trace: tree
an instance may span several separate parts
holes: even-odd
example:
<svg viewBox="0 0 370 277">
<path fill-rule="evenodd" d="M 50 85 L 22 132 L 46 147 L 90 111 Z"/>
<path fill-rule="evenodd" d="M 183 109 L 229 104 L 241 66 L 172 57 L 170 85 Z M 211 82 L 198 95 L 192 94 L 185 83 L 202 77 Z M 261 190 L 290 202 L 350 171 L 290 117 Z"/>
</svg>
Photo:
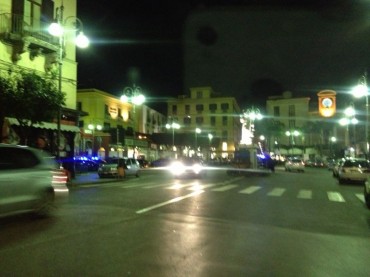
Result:
<svg viewBox="0 0 370 277">
<path fill-rule="evenodd" d="M 16 118 L 20 125 L 20 131 L 21 143 L 26 144 L 30 128 L 36 123 L 40 124 L 44 121 L 51 121 L 57 117 L 58 111 L 65 101 L 65 95 L 63 92 L 59 92 L 54 79 L 47 75 L 43 77 L 32 71 L 20 71 L 22 72 L 10 74 L 10 75 L 4 79 L 7 80 L 12 84 L 11 80 L 14 79 L 15 83 L 4 88 L 1 92 L 4 92 L 0 98 L 0 109 L 5 111 L 0 119 L 0 123 L 4 121 L 5 116 Z"/>
<path fill-rule="evenodd" d="M 285 125 L 281 122 L 272 118 L 265 118 L 260 122 L 256 121 L 256 130 L 258 134 L 262 134 L 266 136 L 268 140 L 268 142 L 269 150 L 273 150 L 273 142 L 282 136 L 285 129 Z"/>
</svg>

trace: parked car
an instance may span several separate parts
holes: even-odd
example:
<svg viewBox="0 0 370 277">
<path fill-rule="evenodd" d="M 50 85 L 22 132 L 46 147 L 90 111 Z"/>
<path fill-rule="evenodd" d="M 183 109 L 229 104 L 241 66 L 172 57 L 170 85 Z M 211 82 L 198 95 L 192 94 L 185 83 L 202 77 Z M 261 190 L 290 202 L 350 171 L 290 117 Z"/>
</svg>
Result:
<svg viewBox="0 0 370 277">
<path fill-rule="evenodd" d="M 134 176 L 139 177 L 140 170 L 140 166 L 139 162 L 135 159 L 131 158 L 108 158 L 100 165 L 98 170 L 98 174 L 100 178 L 109 177 L 119 177 Z M 120 173 L 119 172 L 119 167 L 123 168 L 122 176 L 118 176 L 122 174 Z"/>
<path fill-rule="evenodd" d="M 25 146 L 21 146 L 5 144 L 0 144 L 0 217 L 8 216 L 20 213 L 33 212 L 41 216 L 46 216 L 50 214 L 55 206 L 57 200 L 62 196 L 68 196 L 68 189 L 66 185 L 67 177 L 60 168 L 54 157 L 38 149 Z"/>
<path fill-rule="evenodd" d="M 303 160 L 298 158 L 291 158 L 293 159 L 288 159 L 285 164 L 285 171 L 291 171 L 304 172 L 305 170 L 305 164 Z"/>
<path fill-rule="evenodd" d="M 365 182 L 370 175 L 370 164 L 369 160 L 356 158 L 352 158 L 344 161 L 342 165 L 339 167 L 338 174 L 338 179 L 339 183 L 343 183 L 347 181 L 354 181 Z"/>
<path fill-rule="evenodd" d="M 346 160 L 343 158 L 341 159 L 336 160 L 336 161 L 333 166 L 332 169 L 332 173 L 333 177 L 338 178 L 339 169 L 344 162 Z"/>
<path fill-rule="evenodd" d="M 204 164 L 202 160 L 198 158 L 195 158 L 185 157 L 172 161 L 172 162 L 168 168 L 171 173 L 174 176 L 178 178 L 181 177 L 202 177 L 205 175 Z"/>
</svg>

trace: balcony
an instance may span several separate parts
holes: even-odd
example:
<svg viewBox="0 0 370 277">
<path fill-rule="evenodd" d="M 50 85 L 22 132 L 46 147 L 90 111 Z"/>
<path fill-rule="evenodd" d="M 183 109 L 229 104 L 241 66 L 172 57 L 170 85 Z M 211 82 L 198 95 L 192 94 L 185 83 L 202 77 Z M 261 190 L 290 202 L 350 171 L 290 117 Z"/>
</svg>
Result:
<svg viewBox="0 0 370 277">
<path fill-rule="evenodd" d="M 13 48 L 12 59 L 14 63 L 20 60 L 20 54 L 29 51 L 31 60 L 39 54 L 44 54 L 57 53 L 59 45 L 58 39 L 49 34 L 47 30 L 50 23 L 43 22 L 39 22 L 39 26 L 36 28 L 28 24 L 24 15 L 20 15 L 8 13 L 0 14 L 0 40 L 7 44 L 11 44 Z"/>
</svg>

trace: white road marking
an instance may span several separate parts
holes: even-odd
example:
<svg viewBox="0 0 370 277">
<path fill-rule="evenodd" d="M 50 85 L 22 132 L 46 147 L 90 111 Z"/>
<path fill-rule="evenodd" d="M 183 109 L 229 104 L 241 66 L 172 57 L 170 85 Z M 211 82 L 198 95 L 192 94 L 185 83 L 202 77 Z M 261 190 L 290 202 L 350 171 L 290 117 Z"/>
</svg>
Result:
<svg viewBox="0 0 370 277">
<path fill-rule="evenodd" d="M 304 199 L 312 199 L 312 191 L 310 190 L 300 190 L 297 196 L 297 198 Z"/>
<path fill-rule="evenodd" d="M 359 194 L 355 194 L 355 195 L 361 202 L 365 203 L 365 199 L 363 194 L 357 193 Z"/>
<path fill-rule="evenodd" d="M 186 195 L 179 197 L 174 198 L 170 200 L 158 204 L 142 209 L 135 212 L 138 214 L 142 214 L 160 207 L 167 205 L 184 200 L 185 199 L 196 196 L 204 192 L 203 190 L 198 190 Z"/>
<path fill-rule="evenodd" d="M 337 192 L 327 192 L 328 197 L 330 201 L 339 202 L 345 202 L 345 201 L 341 194 Z"/>
<path fill-rule="evenodd" d="M 270 196 L 278 197 L 283 195 L 282 194 L 285 192 L 286 189 L 282 188 L 274 188 L 274 189 L 270 191 L 267 195 Z"/>
<path fill-rule="evenodd" d="M 211 187 L 216 186 L 216 184 L 208 184 L 206 185 L 194 185 L 188 188 L 188 190 L 193 190 L 193 191 L 197 190 L 201 190 Z"/>
<path fill-rule="evenodd" d="M 261 189 L 261 187 L 259 186 L 251 186 L 243 190 L 239 191 L 239 193 L 247 194 L 251 194 Z"/>
<path fill-rule="evenodd" d="M 221 192 L 226 191 L 232 189 L 236 187 L 238 187 L 238 185 L 225 185 L 227 186 L 223 186 L 216 188 L 212 189 L 212 191 L 216 191 Z"/>
</svg>

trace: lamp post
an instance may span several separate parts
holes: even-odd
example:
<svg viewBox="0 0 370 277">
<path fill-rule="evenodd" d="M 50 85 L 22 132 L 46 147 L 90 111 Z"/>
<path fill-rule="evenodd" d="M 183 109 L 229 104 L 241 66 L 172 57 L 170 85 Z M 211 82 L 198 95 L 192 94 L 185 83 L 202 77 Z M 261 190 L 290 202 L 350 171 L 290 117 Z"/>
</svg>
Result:
<svg viewBox="0 0 370 277">
<path fill-rule="evenodd" d="M 175 129 L 180 129 L 180 125 L 178 123 L 172 122 L 172 124 L 166 124 L 166 128 L 168 129 L 172 129 L 172 150 L 175 151 L 175 139 L 174 141 L 175 135 Z"/>
<path fill-rule="evenodd" d="M 295 144 L 294 137 L 296 137 L 300 135 L 300 132 L 296 130 L 292 130 L 294 131 L 286 131 L 285 135 L 289 137 L 289 141 L 292 154 L 293 156 L 293 145 Z"/>
<path fill-rule="evenodd" d="M 63 4 L 56 9 L 56 21 L 50 25 L 48 30 L 50 34 L 54 36 L 59 37 L 58 54 L 58 89 L 59 93 L 62 93 L 62 79 L 63 63 L 63 59 L 65 56 L 65 27 L 67 23 L 67 20 L 71 19 L 75 19 L 79 26 L 79 28 L 72 29 L 72 31 L 79 31 L 79 34 L 75 38 L 75 42 L 74 40 L 75 45 L 81 48 L 85 48 L 89 46 L 89 40 L 83 33 L 83 26 L 82 21 L 78 18 L 74 16 L 69 16 L 64 19 L 64 8 Z M 57 158 L 61 157 L 60 156 L 60 151 L 61 123 L 61 107 L 59 107 L 57 113 Z"/>
<path fill-rule="evenodd" d="M 195 131 L 195 151 L 197 155 L 198 149 L 197 144 L 197 140 L 198 134 L 202 133 L 201 132 L 201 129 L 200 128 L 196 128 Z"/>
<path fill-rule="evenodd" d="M 136 106 L 142 105 L 145 101 L 145 97 L 142 93 L 142 89 L 134 84 L 133 83 L 133 87 L 126 87 L 123 89 L 123 93 L 121 97 L 120 98 L 121 102 L 126 103 L 131 103 L 133 108 L 133 143 L 135 142 L 136 136 L 136 110 Z M 135 158 L 135 150 L 133 153 L 133 158 Z M 134 144 L 132 148 L 135 148 Z"/>
<path fill-rule="evenodd" d="M 102 130 L 102 126 L 98 124 L 97 125 L 91 124 L 90 125 L 89 123 L 88 128 L 92 133 L 92 156 L 94 156 L 95 146 L 95 130 L 99 130 L 98 131 Z"/>
<path fill-rule="evenodd" d="M 359 122 L 355 116 L 355 110 L 351 104 L 351 106 L 347 107 L 344 112 L 345 117 L 344 117 L 339 120 L 339 124 L 346 127 L 345 140 L 345 144 L 348 148 L 349 144 L 349 126 L 350 124 L 355 125 Z"/>
<path fill-rule="evenodd" d="M 369 117 L 369 109 L 368 96 L 367 77 L 367 73 L 366 70 L 361 78 L 360 77 L 359 83 L 352 91 L 352 95 L 357 98 L 361 98 L 361 97 L 365 96 L 366 119 L 365 122 L 365 146 L 366 156 L 368 156 L 369 152 L 369 142 L 368 137 Z"/>
<path fill-rule="evenodd" d="M 209 143 L 209 159 L 212 159 L 212 142 L 213 136 L 210 132 L 208 135 Z"/>
</svg>

